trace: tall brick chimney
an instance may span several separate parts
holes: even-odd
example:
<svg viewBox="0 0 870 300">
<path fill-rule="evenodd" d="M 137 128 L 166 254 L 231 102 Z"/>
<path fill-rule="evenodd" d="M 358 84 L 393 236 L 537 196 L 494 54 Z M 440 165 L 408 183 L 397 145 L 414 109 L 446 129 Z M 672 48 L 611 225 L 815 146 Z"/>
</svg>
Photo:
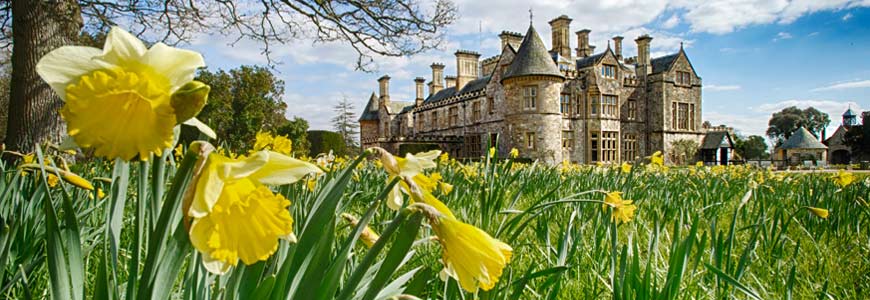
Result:
<svg viewBox="0 0 870 300">
<path fill-rule="evenodd" d="M 614 42 L 614 53 L 617 59 L 617 60 L 622 61 L 623 57 L 622 52 L 622 45 L 623 37 L 621 36 L 616 36 L 612 38 Z"/>
<path fill-rule="evenodd" d="M 479 60 L 480 54 L 476 52 L 464 50 L 455 51 L 457 73 L 456 80 L 457 91 L 461 90 L 467 83 L 478 78 L 479 70 Z"/>
<path fill-rule="evenodd" d="M 435 94 L 441 90 L 444 87 L 443 82 L 443 75 L 444 65 L 439 63 L 434 63 L 430 66 L 432 71 L 432 80 L 429 85 L 430 96 Z"/>
<path fill-rule="evenodd" d="M 576 34 L 578 43 L 578 47 L 576 49 L 577 57 L 582 58 L 590 56 L 592 53 L 592 49 L 590 49 L 589 40 L 589 33 L 592 32 L 588 29 L 584 29 L 576 32 Z"/>
<path fill-rule="evenodd" d="M 389 82 L 390 78 L 387 74 L 378 79 L 379 85 L 379 105 L 384 106 L 388 106 L 390 103 L 389 86 Z"/>
<path fill-rule="evenodd" d="M 571 57 L 570 37 L 569 36 L 571 19 L 567 15 L 562 15 L 548 22 L 551 26 L 552 42 L 551 40 L 552 46 L 551 52 L 559 53 L 561 56 L 569 58 Z"/>
<path fill-rule="evenodd" d="M 651 73 L 650 45 L 652 38 L 648 35 L 644 34 L 636 39 L 635 41 L 637 45 L 638 54 L 637 59 L 637 67 L 638 77 L 645 76 Z"/>
<path fill-rule="evenodd" d="M 424 93 L 424 86 L 425 78 L 421 77 L 414 78 L 416 95 L 415 102 L 416 105 L 419 106 L 421 105 L 424 99 L 423 95 Z"/>
</svg>

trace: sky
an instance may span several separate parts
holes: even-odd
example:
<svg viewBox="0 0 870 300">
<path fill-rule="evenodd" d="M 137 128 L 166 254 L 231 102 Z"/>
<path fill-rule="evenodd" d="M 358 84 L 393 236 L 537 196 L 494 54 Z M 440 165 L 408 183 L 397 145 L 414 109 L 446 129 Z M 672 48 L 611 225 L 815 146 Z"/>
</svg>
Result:
<svg viewBox="0 0 870 300">
<path fill-rule="evenodd" d="M 677 52 L 682 42 L 691 62 L 703 81 L 702 100 L 702 118 L 716 125 L 725 124 L 745 135 L 764 135 L 771 114 L 789 106 L 804 108 L 812 106 L 830 115 L 829 135 L 841 122 L 841 115 L 849 107 L 857 111 L 870 110 L 870 0 L 853 1 L 845 0 L 713 0 L 709 1 L 631 0 L 598 1 L 576 0 L 497 1 L 455 0 L 458 11 L 457 21 L 446 29 L 446 40 L 441 48 L 409 57 L 376 57 L 374 71 L 365 72 L 354 70 L 357 54 L 349 45 L 338 43 L 315 43 L 305 39 L 282 45 L 271 45 L 272 58 L 277 61 L 273 72 L 286 83 L 284 100 L 288 105 L 287 117 L 299 116 L 308 120 L 312 129 L 331 129 L 332 106 L 346 96 L 361 112 L 372 92 L 377 90 L 377 78 L 388 74 L 391 78 L 391 99 L 395 101 L 414 101 L 414 77 L 421 76 L 431 80 L 429 65 L 436 61 L 446 65 L 445 75 L 456 75 L 454 51 L 461 49 L 482 53 L 481 60 L 498 54 L 500 43 L 497 35 L 504 30 L 525 33 L 529 24 L 529 8 L 533 13 L 533 24 L 547 46 L 551 45 L 549 21 L 563 14 L 572 18 L 571 31 L 591 29 L 590 41 L 599 52 L 605 49 L 610 38 L 616 35 L 624 36 L 623 56 L 636 56 L 635 38 L 643 33 L 652 36 L 652 56 L 657 57 Z M 242 65 L 267 64 L 260 45 L 249 41 L 233 42 L 233 37 L 215 35 L 201 37 L 186 47 L 202 52 L 210 69 L 229 69 Z M 578 47 L 572 33 L 571 48 Z"/>
</svg>

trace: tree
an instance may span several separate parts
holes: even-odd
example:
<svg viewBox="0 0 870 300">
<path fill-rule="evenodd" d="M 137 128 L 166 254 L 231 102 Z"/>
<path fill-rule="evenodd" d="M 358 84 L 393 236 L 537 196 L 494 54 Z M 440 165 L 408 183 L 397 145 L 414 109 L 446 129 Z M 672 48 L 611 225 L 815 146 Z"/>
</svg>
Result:
<svg viewBox="0 0 870 300">
<path fill-rule="evenodd" d="M 684 165 L 691 162 L 695 158 L 695 154 L 696 154 L 699 147 L 698 143 L 696 141 L 687 139 L 682 139 L 671 142 L 671 147 L 673 150 L 671 156 L 673 163 L 679 165 Z"/>
<path fill-rule="evenodd" d="M 316 42 L 346 42 L 358 53 L 356 68 L 362 70 L 370 70 L 374 55 L 389 56 L 403 56 L 415 54 L 440 46 L 444 39 L 443 28 L 456 20 L 456 8 L 450 0 L 441 0 L 431 3 L 421 3 L 417 0 L 392 0 L 376 1 L 354 0 L 331 1 L 279 0 L 243 1 L 216 1 L 194 0 L 186 1 L 80 0 L 22 1 L 0 1 L 0 48 L 12 48 L 12 76 L 8 112 L 15 117 L 8 120 L 7 143 L 11 149 L 29 151 L 34 143 L 48 139 L 57 141 L 65 132 L 63 122 L 58 113 L 63 103 L 36 74 L 35 65 L 43 55 L 61 46 L 74 44 L 83 29 L 87 32 L 102 33 L 115 24 L 129 24 L 128 31 L 173 45 L 187 42 L 201 33 L 220 32 L 238 41 L 244 39 L 258 42 L 264 55 L 271 61 L 271 46 L 309 38 Z"/>
<path fill-rule="evenodd" d="M 331 152 L 336 156 L 342 156 L 346 155 L 346 146 L 340 134 L 330 131 L 316 130 L 308 131 L 308 135 L 311 145 L 309 155 L 313 157 L 322 154 L 327 154 Z"/>
<path fill-rule="evenodd" d="M 766 134 L 779 145 L 791 136 L 791 134 L 801 127 L 805 128 L 812 133 L 815 137 L 820 138 L 822 132 L 830 122 L 829 115 L 811 107 L 802 110 L 794 106 L 783 108 L 780 112 L 774 113 L 769 121 L 769 125 Z"/>
<path fill-rule="evenodd" d="M 735 150 L 745 159 L 763 159 L 768 158 L 768 154 L 767 150 L 768 146 L 764 138 L 757 135 L 753 135 L 745 138 L 738 136 L 734 142 L 735 146 Z"/>
<path fill-rule="evenodd" d="M 307 138 L 307 132 L 309 128 L 309 123 L 304 119 L 295 116 L 293 119 L 286 122 L 276 130 L 276 134 L 286 136 L 293 141 L 293 154 L 298 157 L 308 155 L 310 147 L 310 143 Z"/>
<path fill-rule="evenodd" d="M 211 86 L 211 90 L 208 102 L 197 117 L 215 130 L 221 144 L 230 149 L 237 151 L 245 150 L 254 139 L 257 132 L 261 130 L 273 131 L 288 122 L 283 116 L 286 108 L 282 100 L 284 89 L 282 81 L 276 77 L 267 68 L 256 66 L 243 66 L 228 71 L 220 70 L 213 72 L 204 70 L 199 73 L 196 79 Z"/>
<path fill-rule="evenodd" d="M 350 102 L 346 96 L 343 96 L 342 98 L 334 107 L 335 116 L 332 120 L 334 130 L 341 135 L 350 153 L 355 153 L 359 146 L 357 142 L 357 137 L 359 133 L 359 129 L 358 118 L 355 113 L 356 109 L 354 105 Z"/>
<path fill-rule="evenodd" d="M 862 161 L 870 159 L 870 124 L 866 114 L 862 116 L 862 125 L 857 125 L 849 126 L 844 137 L 844 143 L 851 148 L 851 156 L 853 161 Z"/>
<path fill-rule="evenodd" d="M 8 107 L 9 94 L 11 74 L 11 54 L 9 51 L 0 49 L 0 144 L 2 144 L 5 139 L 6 127 L 8 115 L 7 116 L 8 111 L 2 108 Z"/>
</svg>

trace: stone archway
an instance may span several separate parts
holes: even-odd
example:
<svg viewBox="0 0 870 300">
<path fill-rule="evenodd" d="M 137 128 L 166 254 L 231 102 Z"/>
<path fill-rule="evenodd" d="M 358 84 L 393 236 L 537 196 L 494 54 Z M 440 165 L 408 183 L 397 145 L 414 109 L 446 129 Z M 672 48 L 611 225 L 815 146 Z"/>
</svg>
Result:
<svg viewBox="0 0 870 300">
<path fill-rule="evenodd" d="M 851 156 L 849 151 L 844 149 L 838 149 L 840 150 L 836 150 L 831 153 L 831 164 L 849 164 L 851 161 Z"/>
</svg>

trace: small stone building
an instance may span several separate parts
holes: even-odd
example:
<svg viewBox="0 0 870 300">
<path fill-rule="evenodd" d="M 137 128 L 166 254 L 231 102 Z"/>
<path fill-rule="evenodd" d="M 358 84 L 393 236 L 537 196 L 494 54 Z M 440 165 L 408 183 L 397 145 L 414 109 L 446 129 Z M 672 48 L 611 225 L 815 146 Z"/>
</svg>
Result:
<svg viewBox="0 0 870 300">
<path fill-rule="evenodd" d="M 857 158 L 853 158 L 851 147 L 845 144 L 845 140 L 846 132 L 853 126 L 859 125 L 856 114 L 850 107 L 842 116 L 842 123 L 830 137 L 826 139 L 823 143 L 828 146 L 828 163 L 833 164 L 849 164 Z"/>
<path fill-rule="evenodd" d="M 700 146 L 699 153 L 700 159 L 706 165 L 727 165 L 733 157 L 734 144 L 728 131 L 710 131 L 705 134 L 703 141 Z"/>
<path fill-rule="evenodd" d="M 779 147 L 775 151 L 775 160 L 784 160 L 789 165 L 797 165 L 807 161 L 811 161 L 816 164 L 827 161 L 826 157 L 828 147 L 823 144 L 805 128 L 801 127 L 795 132 Z"/>
<path fill-rule="evenodd" d="M 577 46 L 572 50 L 570 24 L 572 19 L 563 15 L 550 21 L 552 44 L 549 50 L 531 24 L 525 34 L 504 31 L 500 35 L 500 54 L 481 60 L 479 53 L 465 50 L 456 51 L 456 76 L 444 76 L 444 64 L 432 63 L 428 95 L 424 94 L 425 78 L 414 78 L 416 94 L 414 101 L 398 102 L 389 97 L 389 76 L 379 78 L 379 93 L 371 96 L 360 120 L 362 148 L 379 146 L 395 153 L 406 143 L 433 143 L 457 157 L 481 157 L 490 145 L 497 146 L 497 153 L 504 158 L 512 148 L 518 149 L 521 157 L 553 164 L 568 161 L 579 163 L 618 163 L 648 156 L 657 151 L 670 153 L 673 141 L 690 140 L 700 144 L 705 132 L 701 118 L 701 101 L 702 81 L 682 47 L 675 53 L 655 58 L 650 53 L 652 37 L 644 34 L 636 38 L 638 53 L 632 57 L 623 56 L 621 36 L 613 37 L 604 50 L 597 53 L 589 41 L 590 29 L 575 31 Z"/>
</svg>

